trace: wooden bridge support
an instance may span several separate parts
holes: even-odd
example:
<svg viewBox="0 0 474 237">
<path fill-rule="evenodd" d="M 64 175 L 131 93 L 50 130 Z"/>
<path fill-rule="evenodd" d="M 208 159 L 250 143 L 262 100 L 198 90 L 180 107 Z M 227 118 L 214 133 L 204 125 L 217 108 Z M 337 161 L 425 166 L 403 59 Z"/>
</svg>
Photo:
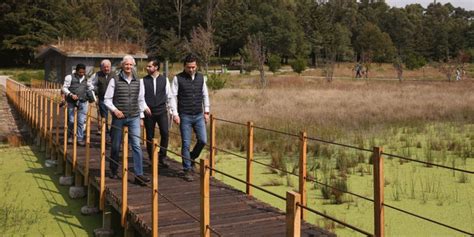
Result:
<svg viewBox="0 0 474 237">
<path fill-rule="evenodd" d="M 254 156 L 254 133 L 253 122 L 248 122 L 247 125 L 248 136 L 247 137 L 247 151 L 246 172 L 246 183 L 247 181 L 246 188 L 246 194 L 250 196 L 252 196 L 252 188 L 250 185 L 252 182 L 252 164 Z"/>
<path fill-rule="evenodd" d="M 299 206 L 298 205 L 301 198 L 300 194 L 292 191 L 288 191 L 286 197 L 287 202 L 286 203 L 286 218 L 287 232 L 286 236 L 289 237 L 299 237 L 301 234 L 301 207 Z"/>
<path fill-rule="evenodd" d="M 384 208 L 383 204 L 384 200 L 384 184 L 383 163 L 383 159 L 381 154 L 384 150 L 380 147 L 374 147 L 373 152 L 374 179 L 374 235 L 377 237 L 384 237 Z"/>
<path fill-rule="evenodd" d="M 205 159 L 201 159 L 200 163 L 201 181 L 201 214 L 200 221 L 201 237 L 210 237 L 210 228 L 209 230 L 210 222 L 210 187 L 209 185 L 210 177 L 209 160 Z"/>
<path fill-rule="evenodd" d="M 307 136 L 306 132 L 301 132 L 300 135 L 300 147 L 299 168 L 299 187 L 300 201 L 301 205 L 305 206 L 306 205 L 307 195 L 306 185 L 307 169 Z M 301 219 L 305 220 L 306 216 L 304 210 L 301 210 Z"/>
</svg>

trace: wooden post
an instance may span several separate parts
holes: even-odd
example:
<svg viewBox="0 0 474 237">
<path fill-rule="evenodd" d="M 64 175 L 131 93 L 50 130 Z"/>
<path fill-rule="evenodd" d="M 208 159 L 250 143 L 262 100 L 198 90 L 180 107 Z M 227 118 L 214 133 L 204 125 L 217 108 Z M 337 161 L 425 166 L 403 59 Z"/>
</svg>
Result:
<svg viewBox="0 0 474 237">
<path fill-rule="evenodd" d="M 64 133 L 63 142 L 63 154 L 62 163 L 61 161 L 59 166 L 58 164 L 58 170 L 61 170 L 67 177 L 66 172 L 67 154 L 68 149 L 67 145 L 68 135 L 68 121 L 67 106 L 64 106 L 63 112 L 64 116 L 63 115 L 64 123 L 64 128 L 63 135 Z"/>
<path fill-rule="evenodd" d="M 301 197 L 300 201 L 301 205 L 306 206 L 307 195 L 306 186 L 306 180 L 307 176 L 306 172 L 307 160 L 307 136 L 306 132 L 301 132 L 300 135 L 300 147 L 299 168 L 299 193 Z M 305 220 L 306 216 L 305 210 L 301 210 L 301 219 Z"/>
<path fill-rule="evenodd" d="M 210 148 L 209 152 L 210 162 L 210 166 L 213 168 L 215 168 L 215 162 L 216 148 L 215 150 L 216 144 L 216 121 L 212 113 L 210 116 Z M 212 169 L 210 172 L 210 176 L 214 176 L 214 172 Z"/>
<path fill-rule="evenodd" d="M 78 122 L 77 120 L 78 116 L 77 116 L 78 111 L 77 108 L 74 108 L 74 115 L 73 132 L 73 146 L 72 163 L 72 169 L 75 173 L 76 170 L 77 156 L 77 126 Z"/>
<path fill-rule="evenodd" d="M 382 147 L 373 147 L 373 154 L 374 180 L 374 222 L 375 222 L 374 226 L 375 230 L 374 232 L 376 237 L 384 237 L 384 209 L 383 205 L 384 199 L 384 186 L 383 163 L 383 159 L 381 155 L 383 151 Z"/>
<path fill-rule="evenodd" d="M 301 207 L 297 205 L 300 199 L 301 199 L 300 194 L 292 191 L 288 191 L 286 197 L 287 202 L 286 205 L 286 223 L 287 227 L 286 236 L 289 237 L 299 237 L 301 234 Z"/>
<path fill-rule="evenodd" d="M 248 185 L 252 183 L 252 166 L 254 147 L 253 138 L 254 140 L 254 135 L 253 122 L 248 121 L 250 122 L 247 122 L 248 135 L 247 152 L 246 175 L 246 183 L 247 181 L 246 187 L 246 191 L 247 195 L 252 196 L 252 189 L 250 185 Z"/>
<path fill-rule="evenodd" d="M 39 137 L 39 144 L 41 148 L 42 135 L 43 133 L 43 115 L 42 117 L 43 109 L 43 96 L 40 94 L 38 97 L 39 102 L 38 119 Z"/>
<path fill-rule="evenodd" d="M 90 140 L 91 114 L 91 107 L 89 103 L 88 106 L 88 110 L 86 120 L 86 132 L 85 136 L 86 140 L 85 142 L 86 148 L 85 146 L 86 154 L 84 171 L 84 185 L 88 185 L 89 183 L 89 174 L 90 154 Z"/>
<path fill-rule="evenodd" d="M 200 220 L 201 228 L 200 226 L 201 232 L 201 237 L 210 237 L 210 231 L 208 227 L 209 227 L 210 223 L 210 198 L 209 185 L 210 177 L 209 160 L 205 159 L 201 159 L 200 163 L 201 183 L 201 211 Z"/>
<path fill-rule="evenodd" d="M 123 130 L 123 147 L 122 151 L 123 155 L 122 164 L 123 171 L 122 176 L 122 196 L 121 217 L 121 223 L 122 227 L 126 227 L 127 225 L 126 218 L 128 201 L 127 193 L 128 195 L 127 189 L 128 191 L 128 127 L 124 125 Z"/>
<path fill-rule="evenodd" d="M 54 120 L 54 124 L 56 124 L 56 132 L 55 136 L 56 140 L 55 144 L 57 148 L 60 146 L 59 143 L 59 122 L 60 110 L 59 103 L 56 103 L 56 115 Z"/>
<path fill-rule="evenodd" d="M 43 119 L 44 123 L 43 130 L 43 134 L 45 146 L 46 146 L 46 140 L 48 132 L 47 133 L 48 129 L 48 100 L 47 96 L 44 96 L 43 98 L 44 102 L 43 109 L 44 109 L 43 114 L 44 118 Z"/>
<path fill-rule="evenodd" d="M 153 148 L 152 169 L 152 177 L 153 181 L 152 186 L 152 235 L 154 237 L 158 237 L 158 183 L 158 154 L 159 150 L 158 139 L 154 138 L 153 141 Z"/>
<path fill-rule="evenodd" d="M 106 150 L 106 143 L 105 124 L 105 120 L 106 119 L 102 118 L 101 123 L 101 143 L 100 164 L 100 191 L 99 195 L 100 197 L 99 201 L 100 201 L 99 205 L 99 209 L 103 211 L 105 206 L 105 174 L 106 166 L 105 168 Z"/>
<path fill-rule="evenodd" d="M 48 132 L 49 132 L 48 136 L 48 140 L 49 154 L 50 159 L 52 159 L 53 155 L 53 129 L 54 111 L 54 101 L 52 97 L 50 98 L 49 99 L 50 103 L 49 116 L 49 128 Z"/>
</svg>

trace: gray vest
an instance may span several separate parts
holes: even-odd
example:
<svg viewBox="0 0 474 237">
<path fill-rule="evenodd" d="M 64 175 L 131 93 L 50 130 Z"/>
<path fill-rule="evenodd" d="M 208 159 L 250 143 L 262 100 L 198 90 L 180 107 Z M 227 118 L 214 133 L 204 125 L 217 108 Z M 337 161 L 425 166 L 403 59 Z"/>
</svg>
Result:
<svg viewBox="0 0 474 237">
<path fill-rule="evenodd" d="M 74 73 L 72 74 L 71 75 L 71 84 L 69 88 L 68 88 L 70 92 L 76 95 L 80 98 L 84 98 L 85 96 L 85 94 L 88 88 L 87 83 L 87 79 L 85 79 L 81 82 L 80 83 L 80 78 Z M 72 98 L 68 97 L 68 101 L 71 102 L 75 102 Z"/>
<path fill-rule="evenodd" d="M 125 80 L 123 76 L 123 72 L 121 72 L 115 81 L 115 86 L 113 100 L 113 104 L 123 113 L 125 117 L 132 117 L 139 116 L 140 111 L 138 103 L 138 98 L 140 87 L 140 81 L 133 74 L 133 78 L 130 84 Z"/>
</svg>

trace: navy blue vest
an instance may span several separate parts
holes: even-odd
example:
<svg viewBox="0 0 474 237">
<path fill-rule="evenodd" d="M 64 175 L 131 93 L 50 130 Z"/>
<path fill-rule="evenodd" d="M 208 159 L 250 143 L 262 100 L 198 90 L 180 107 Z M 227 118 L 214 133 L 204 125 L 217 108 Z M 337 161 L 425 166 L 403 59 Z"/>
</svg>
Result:
<svg viewBox="0 0 474 237">
<path fill-rule="evenodd" d="M 193 81 L 190 75 L 183 71 L 176 75 L 178 82 L 178 97 L 177 95 L 178 103 L 178 113 L 181 113 L 193 115 L 203 113 L 203 92 L 204 78 L 202 74 L 196 73 Z"/>
</svg>

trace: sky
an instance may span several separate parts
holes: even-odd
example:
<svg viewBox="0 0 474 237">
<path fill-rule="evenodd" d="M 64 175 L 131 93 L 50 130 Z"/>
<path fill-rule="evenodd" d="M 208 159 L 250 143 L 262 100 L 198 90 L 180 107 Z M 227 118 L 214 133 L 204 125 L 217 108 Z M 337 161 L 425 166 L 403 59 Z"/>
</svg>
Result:
<svg viewBox="0 0 474 237">
<path fill-rule="evenodd" d="M 434 1 L 435 0 L 385 0 L 386 3 L 391 6 L 399 7 L 403 7 L 407 5 L 407 4 L 418 3 L 425 7 Z M 449 2 L 455 7 L 461 7 L 467 10 L 474 10 L 474 0 L 437 0 L 435 1 L 444 4 Z"/>
</svg>

